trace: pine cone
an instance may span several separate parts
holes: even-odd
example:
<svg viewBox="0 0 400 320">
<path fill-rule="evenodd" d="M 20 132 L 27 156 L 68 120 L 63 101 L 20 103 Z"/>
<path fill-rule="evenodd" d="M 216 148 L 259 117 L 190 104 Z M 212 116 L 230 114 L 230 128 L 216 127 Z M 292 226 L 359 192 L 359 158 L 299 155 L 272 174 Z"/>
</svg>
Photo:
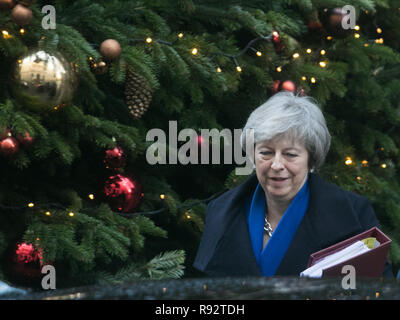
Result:
<svg viewBox="0 0 400 320">
<path fill-rule="evenodd" d="M 141 76 L 127 69 L 127 75 L 125 87 L 125 91 L 126 103 L 131 115 L 136 119 L 140 118 L 147 110 L 149 106 L 152 99 L 152 94 L 151 89 L 147 81 Z"/>
</svg>

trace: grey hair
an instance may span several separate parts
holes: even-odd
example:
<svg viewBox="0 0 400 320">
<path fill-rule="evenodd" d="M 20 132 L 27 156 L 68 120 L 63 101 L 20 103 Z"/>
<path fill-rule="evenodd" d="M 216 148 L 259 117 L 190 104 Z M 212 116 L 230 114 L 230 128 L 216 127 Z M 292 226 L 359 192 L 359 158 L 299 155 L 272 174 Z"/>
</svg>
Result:
<svg viewBox="0 0 400 320">
<path fill-rule="evenodd" d="M 243 130 L 241 136 L 241 147 L 246 152 L 246 139 L 250 139 L 246 133 L 246 129 L 252 129 L 254 133 L 254 146 L 258 143 L 264 141 L 269 141 L 285 137 L 302 143 L 308 152 L 309 156 L 309 169 L 313 171 L 321 167 L 329 150 L 331 141 L 331 136 L 327 127 L 325 119 L 315 100 L 311 97 L 294 95 L 292 92 L 283 91 L 274 95 L 251 113 Z M 249 157 L 254 167 L 254 154 L 245 154 Z"/>
</svg>

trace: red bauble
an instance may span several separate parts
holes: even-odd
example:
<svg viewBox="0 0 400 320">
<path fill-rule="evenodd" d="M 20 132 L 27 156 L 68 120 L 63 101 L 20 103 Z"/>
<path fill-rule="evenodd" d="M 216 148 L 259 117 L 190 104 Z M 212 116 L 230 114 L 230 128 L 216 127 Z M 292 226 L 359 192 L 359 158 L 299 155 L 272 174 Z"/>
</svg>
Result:
<svg viewBox="0 0 400 320">
<path fill-rule="evenodd" d="M 275 43 L 277 43 L 281 41 L 279 34 L 277 31 L 273 31 L 272 35 L 273 37 L 272 36 L 272 41 Z"/>
<path fill-rule="evenodd" d="M 43 252 L 40 248 L 36 248 L 31 244 L 25 243 L 17 244 L 15 252 L 13 258 L 13 272 L 20 276 L 24 276 L 32 278 L 41 276 L 41 269 L 43 265 Z"/>
<path fill-rule="evenodd" d="M 280 91 L 289 91 L 295 93 L 296 91 L 296 87 L 295 83 L 290 80 L 280 81 L 281 80 L 276 80 L 273 85 L 273 93 L 276 93 Z"/>
<path fill-rule="evenodd" d="M 280 87 L 281 92 L 282 91 L 286 91 L 295 92 L 296 88 L 296 86 L 292 81 L 288 80 L 287 80 L 283 82 L 282 83 Z"/>
<path fill-rule="evenodd" d="M 33 143 L 33 139 L 28 132 L 23 133 L 25 134 L 20 134 L 16 136 L 16 137 L 18 141 L 22 147 L 28 147 L 32 145 Z"/>
<path fill-rule="evenodd" d="M 126 160 L 126 156 L 124 151 L 120 146 L 119 148 L 118 146 L 113 149 L 106 150 L 105 155 L 104 161 L 103 161 L 105 164 L 107 169 L 120 169 L 125 166 Z"/>
<path fill-rule="evenodd" d="M 280 84 L 280 80 L 275 80 L 273 86 L 273 93 L 277 93 L 279 90 Z"/>
<path fill-rule="evenodd" d="M 142 195 L 141 186 L 139 182 L 123 175 L 118 174 L 108 178 L 105 184 L 103 191 L 111 207 L 114 211 L 127 213 L 135 210 L 139 206 L 142 199 Z"/>
<path fill-rule="evenodd" d="M 2 154 L 7 156 L 15 154 L 19 149 L 19 144 L 17 140 L 11 137 L 9 137 L 0 141 L 0 151 Z"/>
<path fill-rule="evenodd" d="M 279 34 L 277 31 L 274 31 L 272 34 L 272 42 L 273 42 L 276 53 L 280 53 L 285 47 Z"/>
</svg>

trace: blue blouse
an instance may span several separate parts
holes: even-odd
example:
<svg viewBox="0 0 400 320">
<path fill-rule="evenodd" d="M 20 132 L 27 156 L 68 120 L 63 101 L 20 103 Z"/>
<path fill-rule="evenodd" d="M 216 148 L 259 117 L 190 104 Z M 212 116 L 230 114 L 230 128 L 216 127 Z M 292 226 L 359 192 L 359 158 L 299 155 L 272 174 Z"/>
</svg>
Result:
<svg viewBox="0 0 400 320">
<path fill-rule="evenodd" d="M 247 207 L 247 220 L 253 251 L 258 264 L 264 276 L 273 276 L 278 268 L 290 244 L 307 209 L 309 200 L 309 194 L 308 177 L 303 186 L 294 198 L 282 217 L 264 249 L 263 250 L 264 227 L 264 221 L 266 209 L 266 201 L 264 191 L 259 182 L 253 195 L 251 203 Z"/>
</svg>

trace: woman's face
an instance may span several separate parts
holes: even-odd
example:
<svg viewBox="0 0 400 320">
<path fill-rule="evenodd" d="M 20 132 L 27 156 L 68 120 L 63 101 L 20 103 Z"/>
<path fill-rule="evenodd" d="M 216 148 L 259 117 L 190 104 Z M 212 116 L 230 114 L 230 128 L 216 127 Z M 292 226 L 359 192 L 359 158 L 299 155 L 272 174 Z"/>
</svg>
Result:
<svg viewBox="0 0 400 320">
<path fill-rule="evenodd" d="M 258 179 L 266 194 L 267 200 L 271 199 L 279 201 L 291 201 L 295 196 L 304 184 L 307 178 L 308 172 L 308 161 L 309 155 L 303 144 L 291 139 L 283 138 L 277 140 L 264 141 L 256 144 L 255 149 L 255 160 L 256 172 Z"/>
</svg>

